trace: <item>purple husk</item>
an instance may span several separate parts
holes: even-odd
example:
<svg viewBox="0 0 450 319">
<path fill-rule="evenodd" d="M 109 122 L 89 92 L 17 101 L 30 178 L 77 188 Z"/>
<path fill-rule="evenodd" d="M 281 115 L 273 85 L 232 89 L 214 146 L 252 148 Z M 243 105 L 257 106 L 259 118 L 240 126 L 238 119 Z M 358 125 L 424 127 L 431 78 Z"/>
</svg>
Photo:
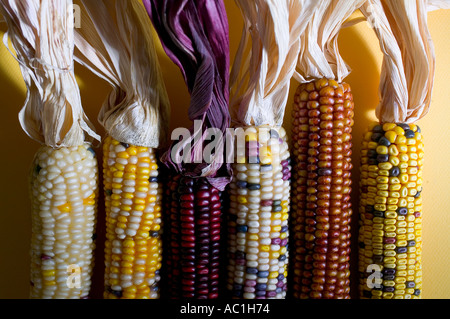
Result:
<svg viewBox="0 0 450 319">
<path fill-rule="evenodd" d="M 229 69 L 230 65 L 229 48 L 228 21 L 223 0 L 142 0 L 161 41 L 163 48 L 171 60 L 180 68 L 190 94 L 191 98 L 188 114 L 190 121 L 203 120 L 202 132 L 194 132 L 203 136 L 207 128 L 217 128 L 221 130 L 224 137 L 230 124 L 230 117 L 228 108 L 229 96 Z M 170 156 L 173 145 L 162 155 L 162 160 L 168 167 L 172 167 L 179 173 L 193 177 L 199 177 L 203 169 L 211 164 L 215 173 L 207 177 L 209 182 L 214 186 L 223 190 L 230 180 L 231 172 L 230 164 L 217 163 L 209 164 L 204 162 L 197 164 L 174 163 Z M 191 148 L 192 162 L 203 155 L 203 139 L 201 136 Z M 175 151 L 180 152 L 182 147 L 179 143 Z M 189 130 L 194 133 L 193 126 Z M 220 170 L 225 165 L 226 169 Z M 225 153 L 223 157 L 225 163 Z"/>
</svg>

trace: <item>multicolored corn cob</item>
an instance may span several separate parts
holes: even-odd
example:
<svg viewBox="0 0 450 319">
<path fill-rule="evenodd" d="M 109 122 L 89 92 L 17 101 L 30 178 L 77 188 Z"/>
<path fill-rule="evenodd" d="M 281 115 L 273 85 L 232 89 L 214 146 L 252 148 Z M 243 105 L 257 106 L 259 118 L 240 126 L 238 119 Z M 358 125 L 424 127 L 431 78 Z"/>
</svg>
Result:
<svg viewBox="0 0 450 319">
<path fill-rule="evenodd" d="M 411 124 L 378 123 L 371 126 L 364 136 L 361 151 L 361 171 L 360 188 L 361 194 L 359 212 L 360 213 L 359 248 L 360 298 L 389 299 L 413 299 L 421 297 L 422 283 L 422 171 L 424 152 L 421 130 L 417 125 Z"/>
<path fill-rule="evenodd" d="M 236 156 L 236 162 L 233 166 L 234 175 L 232 181 L 229 185 L 230 204 L 228 220 L 228 273 L 227 288 L 235 299 L 285 299 L 287 287 L 288 243 L 289 232 L 288 225 L 288 219 L 290 192 L 290 158 L 285 130 L 281 128 L 270 128 L 266 126 L 244 128 L 246 144 L 244 149 L 237 143 Z"/>
<path fill-rule="evenodd" d="M 130 145 L 118 141 L 109 136 L 104 140 L 103 151 L 103 169 L 106 216 L 105 271 L 105 286 L 104 299 L 159 299 L 159 286 L 162 257 L 161 226 L 161 211 L 162 189 L 158 181 L 158 168 L 156 156 L 152 148 Z"/>
<path fill-rule="evenodd" d="M 354 104 L 349 84 L 324 79 L 320 79 L 313 82 L 300 84 L 296 92 L 292 116 L 293 120 L 292 136 L 294 161 L 293 170 L 291 229 L 293 238 L 292 293 L 294 298 L 349 298 L 350 288 L 349 271 L 351 204 L 350 200 L 351 186 L 351 169 L 353 110 Z"/>
<path fill-rule="evenodd" d="M 91 286 L 91 278 L 94 262 L 95 234 L 98 190 L 98 173 L 95 153 L 88 143 L 75 147 L 65 147 L 54 149 L 48 146 L 43 146 L 38 150 L 34 160 L 31 173 L 30 190 L 32 207 L 31 266 L 31 298 L 48 299 L 71 299 L 88 298 Z"/>
<path fill-rule="evenodd" d="M 219 278 L 220 272 L 219 265 L 221 240 L 222 202 L 222 194 L 218 189 L 210 185 L 205 178 L 195 178 L 185 177 L 178 174 L 170 177 L 166 191 L 167 201 L 165 202 L 167 227 L 166 232 L 166 258 L 168 282 L 168 296 L 172 299 L 214 299 L 219 297 Z"/>
</svg>

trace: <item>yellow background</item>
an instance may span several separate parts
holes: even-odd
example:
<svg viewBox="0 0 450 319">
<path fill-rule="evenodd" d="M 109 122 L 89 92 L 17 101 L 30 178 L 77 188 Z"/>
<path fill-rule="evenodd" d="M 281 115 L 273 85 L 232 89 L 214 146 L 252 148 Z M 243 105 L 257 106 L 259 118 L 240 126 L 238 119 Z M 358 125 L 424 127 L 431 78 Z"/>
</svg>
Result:
<svg viewBox="0 0 450 319">
<path fill-rule="evenodd" d="M 17 115 L 25 99 L 26 91 L 17 63 L 4 46 L 0 44 L 0 110 L 4 112 L 0 116 L 1 153 L 0 158 L 1 179 L 0 186 L 0 298 L 28 298 L 29 284 L 29 245 L 31 226 L 30 202 L 28 196 L 28 172 L 33 157 L 39 145 L 23 132 L 19 124 Z M 448 144 L 450 137 L 450 109 L 447 104 L 450 96 L 450 39 L 448 33 L 450 26 L 450 9 L 429 13 L 429 26 L 436 50 L 436 68 L 435 83 L 431 110 L 427 116 L 419 122 L 425 138 L 424 198 L 423 265 L 423 298 L 450 298 L 450 273 L 448 269 L 450 262 L 450 200 L 449 195 L 450 163 L 450 148 Z M 359 165 L 359 147 L 363 133 L 370 120 L 375 119 L 374 110 L 378 102 L 377 90 L 382 56 L 375 36 L 365 22 L 341 31 L 339 42 L 343 57 L 353 70 L 346 80 L 352 87 L 355 103 L 355 115 L 353 159 L 354 166 L 353 175 L 354 186 L 353 197 L 353 238 L 355 243 L 356 238 Z M 189 96 L 179 71 L 159 47 L 159 55 L 172 108 L 171 128 L 190 125 L 187 116 Z M 109 90 L 107 84 L 77 65 L 76 72 L 81 90 L 83 105 L 88 116 L 97 128 L 97 132 L 104 137 L 104 131 L 97 121 L 97 113 Z M 242 18 L 233 1 L 225 0 L 230 22 L 230 37 L 232 58 L 237 47 L 241 32 Z M 100 242 L 96 256 L 97 262 L 94 274 L 94 296 L 101 297 L 102 283 L 102 246 Z M 284 125 L 289 132 L 292 99 L 297 83 L 293 79 Z M 356 247 L 354 242 L 351 259 L 353 271 L 356 264 Z M 356 288 L 357 274 L 352 271 L 352 288 Z M 7 25 L 0 23 L 0 37 L 4 34 Z M 99 219 L 104 215 L 100 208 Z"/>
</svg>

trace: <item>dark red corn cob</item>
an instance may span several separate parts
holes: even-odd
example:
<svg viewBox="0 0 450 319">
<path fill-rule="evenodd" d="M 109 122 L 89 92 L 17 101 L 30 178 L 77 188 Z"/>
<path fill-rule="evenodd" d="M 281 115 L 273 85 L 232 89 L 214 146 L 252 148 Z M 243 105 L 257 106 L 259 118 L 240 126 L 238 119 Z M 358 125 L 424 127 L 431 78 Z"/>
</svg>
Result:
<svg viewBox="0 0 450 319">
<path fill-rule="evenodd" d="M 175 175 L 170 178 L 166 192 L 167 200 L 165 209 L 168 222 L 167 237 L 168 253 L 166 257 L 168 288 L 168 294 L 170 299 L 214 299 L 219 297 L 219 267 L 222 209 L 221 192 L 207 182 L 206 178 L 192 178 Z"/>
</svg>

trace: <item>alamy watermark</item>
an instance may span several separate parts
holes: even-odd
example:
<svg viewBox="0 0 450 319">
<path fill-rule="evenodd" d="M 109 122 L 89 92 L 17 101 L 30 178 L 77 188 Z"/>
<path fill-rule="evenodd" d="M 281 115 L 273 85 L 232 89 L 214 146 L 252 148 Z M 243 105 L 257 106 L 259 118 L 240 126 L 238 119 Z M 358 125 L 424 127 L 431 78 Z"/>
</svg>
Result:
<svg viewBox="0 0 450 319">
<path fill-rule="evenodd" d="M 81 267 L 75 264 L 70 264 L 72 265 L 68 265 L 67 269 L 68 277 L 66 281 L 67 287 L 72 289 L 73 288 L 81 288 Z"/>
<path fill-rule="evenodd" d="M 195 119 L 194 124 L 193 132 L 185 128 L 177 128 L 172 131 L 171 140 L 176 141 L 173 146 L 170 155 L 172 161 L 177 164 L 186 163 L 214 163 L 218 164 L 229 163 L 248 163 L 252 164 L 259 163 L 264 157 L 270 157 L 272 161 L 281 155 L 278 146 L 284 142 L 280 138 L 279 128 L 273 127 L 248 127 L 228 128 L 223 132 L 217 128 L 207 128 L 202 131 L 203 121 Z"/>
<path fill-rule="evenodd" d="M 73 8 L 74 24 L 74 28 L 81 28 L 81 7 L 79 5 L 75 4 L 73 4 Z"/>
<path fill-rule="evenodd" d="M 371 264 L 367 266 L 366 272 L 371 274 L 367 277 L 366 282 L 366 284 L 369 289 L 380 289 L 383 282 L 382 277 L 381 266 L 377 264 Z"/>
</svg>

